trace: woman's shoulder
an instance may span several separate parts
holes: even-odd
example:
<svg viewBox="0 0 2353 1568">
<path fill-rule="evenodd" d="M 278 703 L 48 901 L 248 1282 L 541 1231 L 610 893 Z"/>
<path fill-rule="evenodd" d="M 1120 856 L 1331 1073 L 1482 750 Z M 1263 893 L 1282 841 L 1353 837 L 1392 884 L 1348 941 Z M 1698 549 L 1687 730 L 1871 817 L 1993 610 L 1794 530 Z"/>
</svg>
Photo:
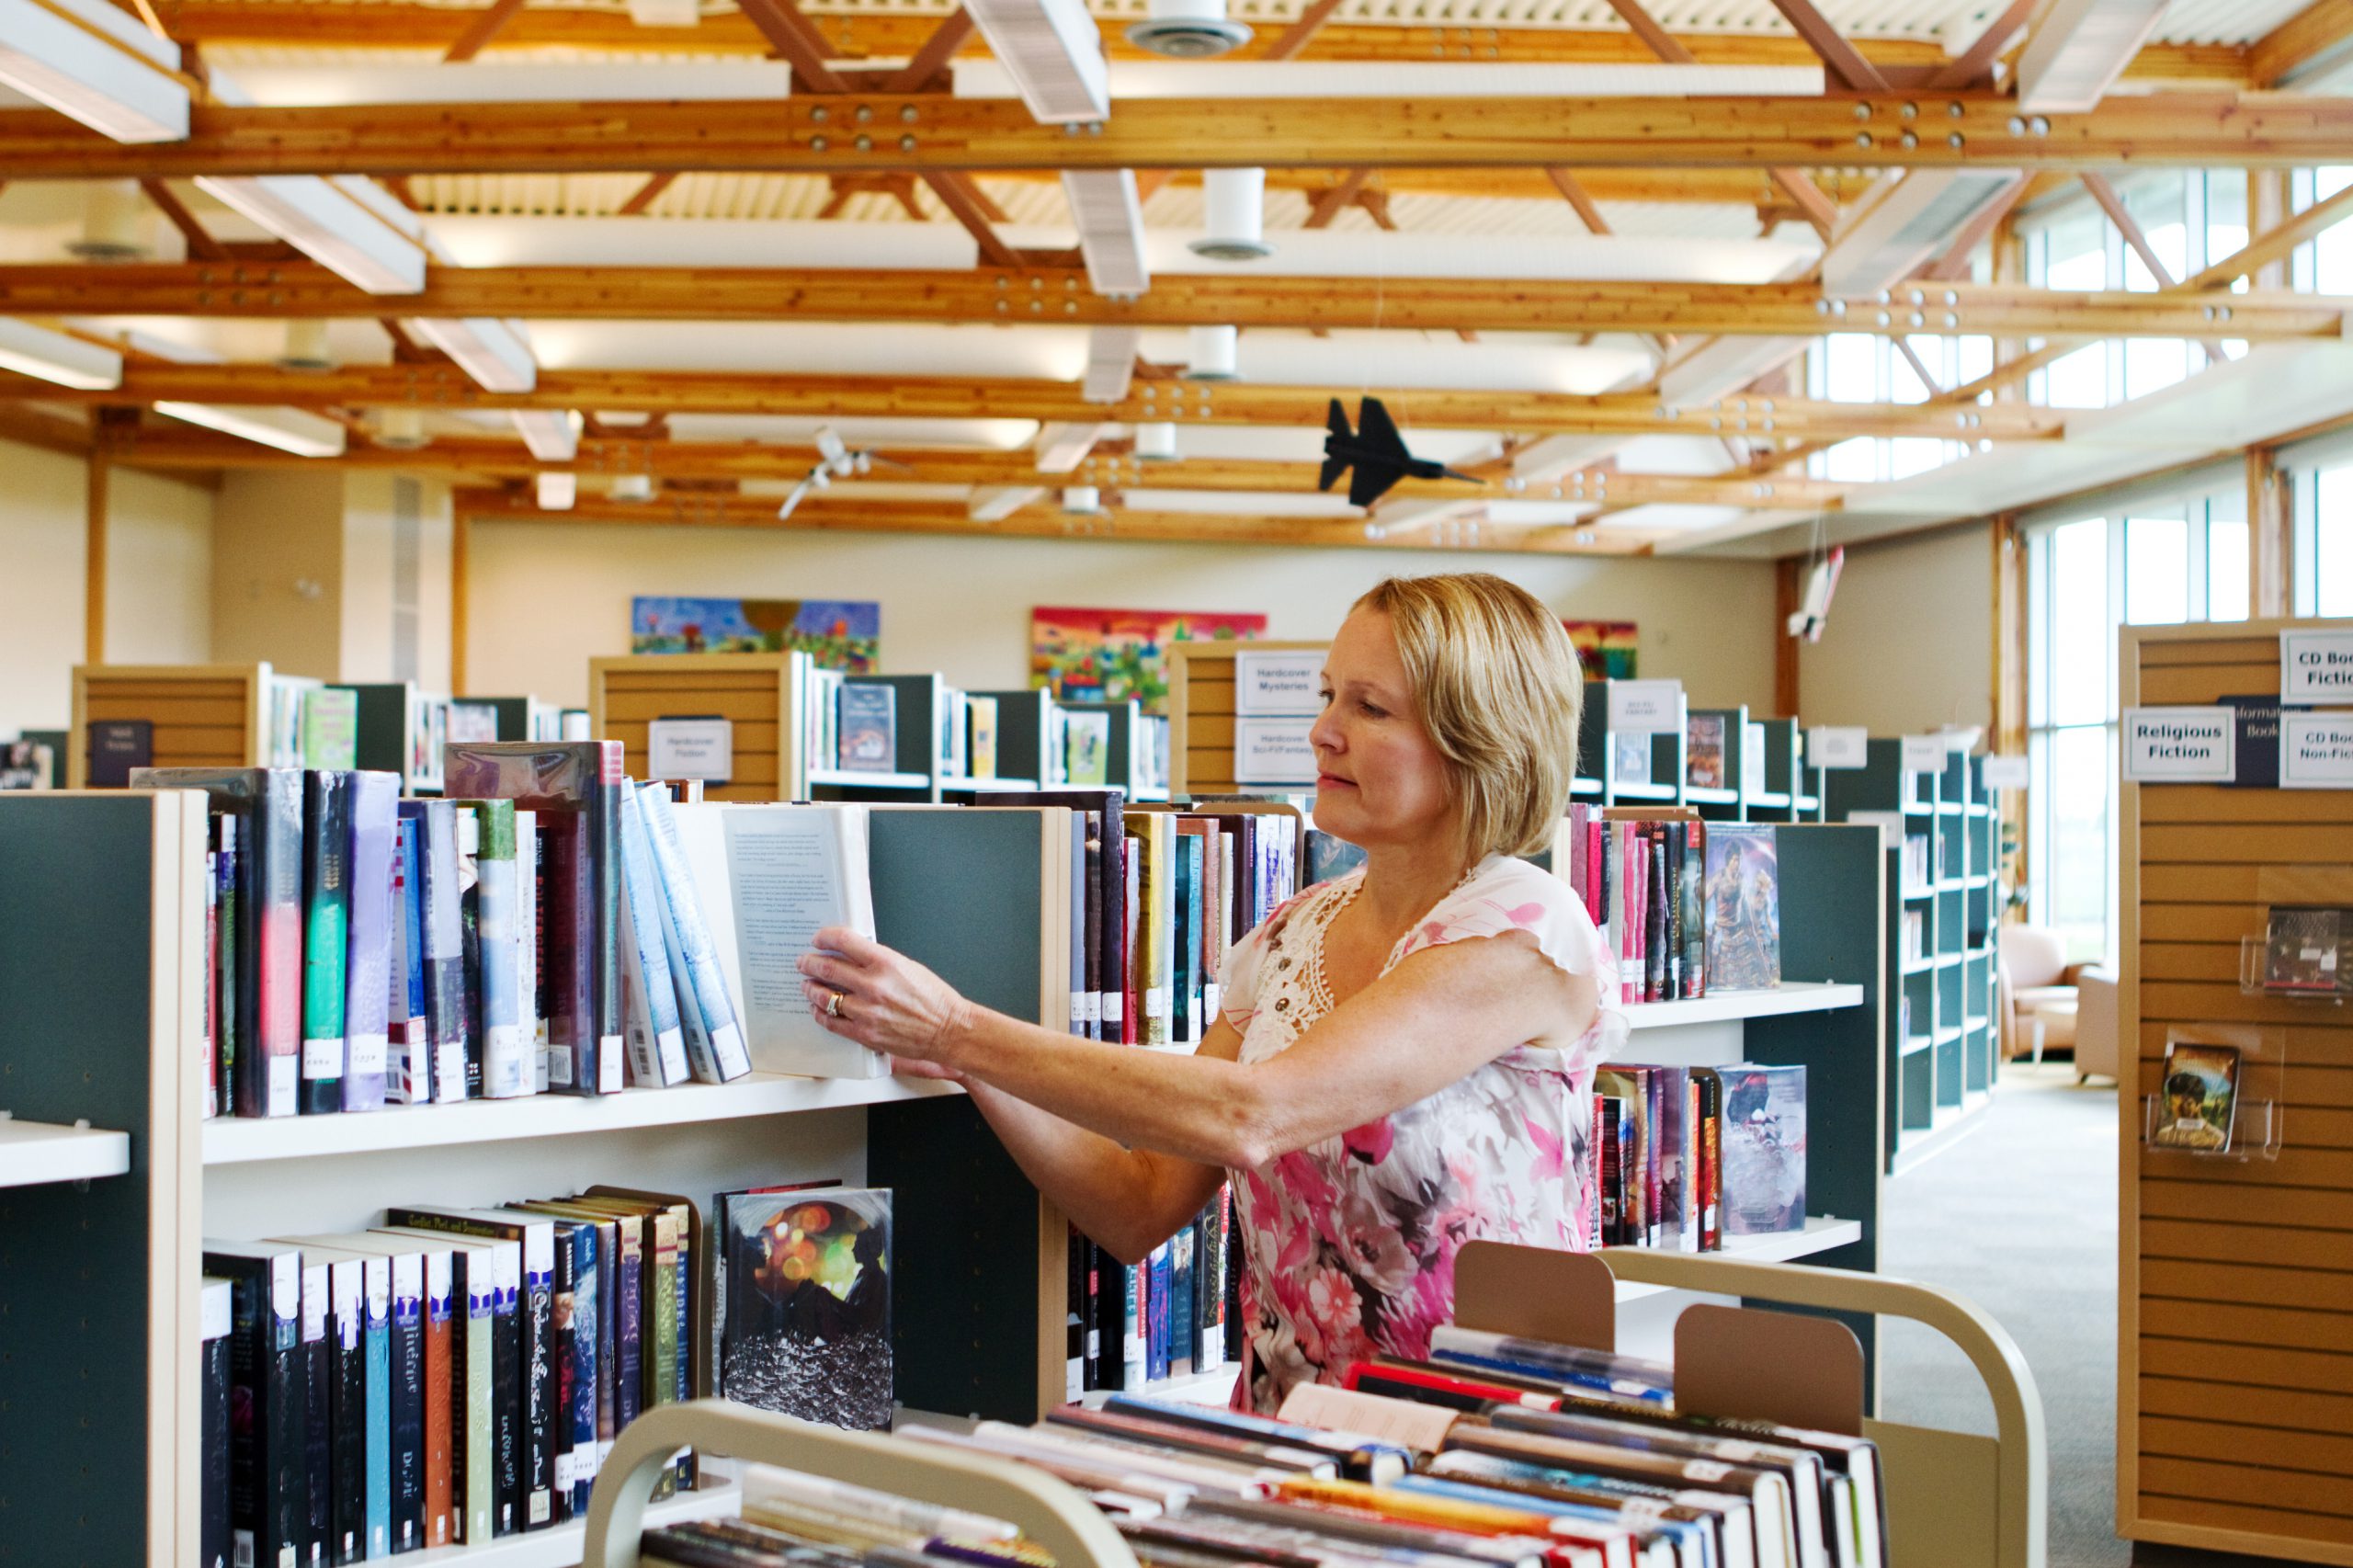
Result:
<svg viewBox="0 0 2353 1568">
<path fill-rule="evenodd" d="M 1525 859 L 1491 855 L 1398 944 L 1392 963 L 1422 949 L 1472 937 L 1498 936 L 1515 931 L 1527 933 L 1548 959 L 1572 972 L 1587 972 L 1596 967 L 1594 927 L 1579 896 L 1554 874 Z"/>
</svg>

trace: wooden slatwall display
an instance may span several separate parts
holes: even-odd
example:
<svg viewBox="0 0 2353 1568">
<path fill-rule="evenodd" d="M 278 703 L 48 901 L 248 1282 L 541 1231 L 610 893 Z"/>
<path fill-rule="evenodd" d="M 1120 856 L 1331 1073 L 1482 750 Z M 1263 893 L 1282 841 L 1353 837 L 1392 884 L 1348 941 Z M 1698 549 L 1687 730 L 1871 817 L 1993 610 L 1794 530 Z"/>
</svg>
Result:
<svg viewBox="0 0 2353 1568">
<path fill-rule="evenodd" d="M 2287 881 L 2353 879 L 2353 791 L 2146 784 L 2123 782 L 2120 798 L 2121 1040 L 2139 1062 L 2121 1081 L 2118 1530 L 2128 1539 L 2332 1564 L 2353 1564 L 2353 1008 L 2243 994 L 2237 983 L 2240 938 L 2265 932 L 2266 908 Z M 2263 1026 L 2285 1040 L 2278 1159 L 2207 1158 L 2144 1150 L 2143 1096 L 2159 1092 L 2168 1028 L 2182 1025 Z M 2123 629 L 2118 682 L 2123 706 L 2209 705 L 2224 697 L 2279 691 L 2279 632 L 2309 622 L 2256 622 Z"/>
<path fill-rule="evenodd" d="M 67 745 L 67 787 L 79 790 L 87 785 L 89 725 L 92 722 L 143 720 L 152 722 L 153 767 L 258 767 L 267 761 L 271 667 L 267 664 L 237 665 L 77 665 L 73 674 L 72 724 Z"/>
<path fill-rule="evenodd" d="M 1168 647 L 1170 745 L 1170 796 L 1234 792 L 1235 657 L 1238 653 L 1323 650 L 1328 642 L 1214 641 L 1174 643 Z"/>
<path fill-rule="evenodd" d="M 595 658 L 590 661 L 589 704 L 591 735 L 624 744 L 626 774 L 636 778 L 649 778 L 648 725 L 660 718 L 725 717 L 733 725 L 733 777 L 726 784 L 707 786 L 705 799 L 728 801 L 772 801 L 808 798 L 800 721 L 809 661 L 803 653 L 636 655 Z"/>
</svg>

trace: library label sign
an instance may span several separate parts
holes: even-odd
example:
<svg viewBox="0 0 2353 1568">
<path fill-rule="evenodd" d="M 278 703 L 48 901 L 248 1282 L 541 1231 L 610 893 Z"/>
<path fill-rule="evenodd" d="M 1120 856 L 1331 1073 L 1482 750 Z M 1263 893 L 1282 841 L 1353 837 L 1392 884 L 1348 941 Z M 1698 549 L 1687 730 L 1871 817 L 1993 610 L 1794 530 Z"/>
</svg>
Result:
<svg viewBox="0 0 2353 1568">
<path fill-rule="evenodd" d="M 2288 630 L 2280 633 L 2281 700 L 2285 704 L 2353 703 L 2353 631 Z"/>
<path fill-rule="evenodd" d="M 2282 714 L 2279 759 L 2279 782 L 2282 788 L 2353 789 L 2353 712 L 2327 712 L 2306 714 Z"/>
<path fill-rule="evenodd" d="M 1245 715 L 1317 715 L 1323 707 L 1319 689 L 1325 653 L 1319 649 L 1300 651 L 1240 652 L 1235 654 L 1235 713 Z"/>
<path fill-rule="evenodd" d="M 2029 758 L 2023 756 L 1989 755 L 1984 761 L 1984 779 L 1988 790 L 2029 788 Z"/>
<path fill-rule="evenodd" d="M 1239 785 L 1313 785 L 1318 772 L 1309 735 L 1314 721 L 1305 718 L 1283 719 L 1236 719 L 1234 733 L 1234 780 Z"/>
<path fill-rule="evenodd" d="M 1902 736 L 1901 744 L 1901 767 L 1905 772 L 1942 772 L 1949 754 L 1949 748 L 1941 735 Z"/>
<path fill-rule="evenodd" d="M 732 722 L 724 718 L 658 719 L 648 724 L 648 773 L 651 778 L 726 783 L 732 777 Z"/>
<path fill-rule="evenodd" d="M 1805 762 L 1827 769 L 1851 769 L 1868 767 L 1869 729 L 1862 727 L 1817 726 L 1806 732 Z"/>
<path fill-rule="evenodd" d="M 2133 781 L 2228 783 L 2234 778 L 2236 720 L 2229 707 L 2148 707 L 2127 709 L 2122 717 L 2125 778 Z"/>
<path fill-rule="evenodd" d="M 1678 680 L 1608 680 L 1608 728 L 1616 732 L 1634 733 L 1680 733 L 1686 722 L 1683 690 Z"/>
</svg>

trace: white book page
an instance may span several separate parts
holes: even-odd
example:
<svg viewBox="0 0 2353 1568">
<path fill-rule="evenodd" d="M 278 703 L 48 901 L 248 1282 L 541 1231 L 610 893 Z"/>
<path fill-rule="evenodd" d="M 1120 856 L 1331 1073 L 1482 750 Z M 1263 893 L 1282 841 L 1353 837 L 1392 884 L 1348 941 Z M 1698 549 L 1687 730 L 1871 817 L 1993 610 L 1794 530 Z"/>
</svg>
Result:
<svg viewBox="0 0 2353 1568">
<path fill-rule="evenodd" d="M 863 812 L 855 806 L 731 809 L 722 816 L 725 860 L 741 983 L 745 1040 L 755 1070 L 810 1075 L 866 1078 L 888 1075 L 889 1060 L 827 1033 L 811 1015 L 797 964 L 822 926 L 842 925 L 871 937 L 874 926 L 867 876 Z"/>
</svg>

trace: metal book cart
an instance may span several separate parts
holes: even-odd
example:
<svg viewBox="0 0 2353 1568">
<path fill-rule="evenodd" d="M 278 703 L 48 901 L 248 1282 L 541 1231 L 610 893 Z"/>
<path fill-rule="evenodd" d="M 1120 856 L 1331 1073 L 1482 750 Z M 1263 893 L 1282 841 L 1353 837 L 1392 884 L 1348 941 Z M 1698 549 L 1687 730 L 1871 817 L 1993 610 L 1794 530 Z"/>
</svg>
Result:
<svg viewBox="0 0 2353 1568">
<path fill-rule="evenodd" d="M 1677 1327 L 1677 1398 L 1679 1408 L 1866 1436 L 1879 1444 L 1887 1495 L 1891 1561 L 1899 1568 L 2044 1568 L 2048 1463 L 2041 1405 L 2028 1367 L 2009 1335 L 1968 1301 L 1927 1286 L 1847 1271 L 1627 1249 L 1584 1256 L 1473 1242 L 1458 1257 L 1458 1319 L 1469 1325 L 1611 1349 L 1619 1283 L 1654 1285 L 1825 1312 L 1909 1317 L 1940 1332 L 1968 1355 L 1992 1396 L 1998 1433 L 1994 1438 L 1874 1420 L 1864 1415 L 1864 1362 L 1859 1340 L 1835 1317 L 1701 1304 L 1687 1309 Z M 1040 1471 L 870 1434 L 842 1432 L 714 1401 L 654 1409 L 625 1429 L 595 1484 L 582 1568 L 634 1568 L 656 1481 L 682 1445 L 989 1515 L 1014 1522 L 1066 1568 L 1137 1568 L 1128 1545 L 1080 1493 Z"/>
</svg>

